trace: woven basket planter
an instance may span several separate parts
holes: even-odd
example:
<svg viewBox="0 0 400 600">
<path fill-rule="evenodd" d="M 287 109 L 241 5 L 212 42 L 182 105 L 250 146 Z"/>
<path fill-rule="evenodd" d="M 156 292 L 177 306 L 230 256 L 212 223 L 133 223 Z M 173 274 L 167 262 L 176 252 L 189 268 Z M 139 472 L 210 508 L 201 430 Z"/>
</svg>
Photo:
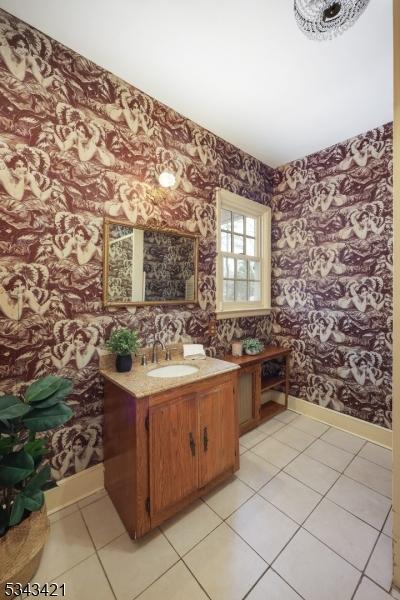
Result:
<svg viewBox="0 0 400 600">
<path fill-rule="evenodd" d="M 43 548 L 47 539 L 49 531 L 49 522 L 45 504 L 40 511 L 34 512 L 17 526 L 10 528 L 4 537 L 0 538 L 0 600 L 8 600 L 9 596 L 5 596 L 5 585 L 7 582 L 25 585 L 33 578 L 39 566 Z"/>
</svg>

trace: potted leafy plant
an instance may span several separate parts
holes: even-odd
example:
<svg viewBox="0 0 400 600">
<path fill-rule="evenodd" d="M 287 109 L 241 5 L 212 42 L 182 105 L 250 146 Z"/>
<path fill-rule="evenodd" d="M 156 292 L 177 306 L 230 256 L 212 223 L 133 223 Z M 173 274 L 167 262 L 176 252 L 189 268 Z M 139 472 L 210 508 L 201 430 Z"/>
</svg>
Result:
<svg viewBox="0 0 400 600">
<path fill-rule="evenodd" d="M 127 329 L 118 329 L 113 331 L 109 339 L 106 343 L 107 349 L 116 354 L 116 368 L 118 372 L 127 372 L 131 370 L 132 366 L 132 353 L 135 353 L 140 346 L 140 343 L 138 339 L 138 334 L 136 331 Z"/>
<path fill-rule="evenodd" d="M 255 338 L 248 338 L 243 341 L 243 348 L 246 354 L 250 355 L 254 355 L 260 353 L 264 348 L 264 347 L 263 343 L 259 340 Z"/>
<path fill-rule="evenodd" d="M 5 586 L 7 582 L 17 582 L 23 584 L 29 582 L 37 570 L 48 533 L 49 525 L 44 500 L 44 490 L 53 485 L 50 480 L 50 468 L 48 464 L 43 464 L 47 451 L 47 439 L 39 433 L 50 430 L 65 423 L 73 414 L 72 410 L 63 402 L 73 388 L 70 380 L 55 376 L 47 376 L 36 381 L 28 387 L 23 397 L 8 395 L 0 396 L 0 585 L 0 597 L 5 597 Z"/>
</svg>

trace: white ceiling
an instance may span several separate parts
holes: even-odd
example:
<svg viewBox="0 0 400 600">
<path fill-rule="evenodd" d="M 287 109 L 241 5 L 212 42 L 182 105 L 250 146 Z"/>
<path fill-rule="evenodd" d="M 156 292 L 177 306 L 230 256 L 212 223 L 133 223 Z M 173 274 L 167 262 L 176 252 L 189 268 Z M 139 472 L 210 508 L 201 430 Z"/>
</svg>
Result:
<svg viewBox="0 0 400 600">
<path fill-rule="evenodd" d="M 294 20 L 292 0 L 123 0 L 0 0 L 0 6 L 87 57 L 232 143 L 272 166 L 276 166 L 311 153 L 392 120 L 392 0 L 372 0 L 358 22 L 342 36 L 327 42 L 309 41 L 299 30 Z"/>
</svg>

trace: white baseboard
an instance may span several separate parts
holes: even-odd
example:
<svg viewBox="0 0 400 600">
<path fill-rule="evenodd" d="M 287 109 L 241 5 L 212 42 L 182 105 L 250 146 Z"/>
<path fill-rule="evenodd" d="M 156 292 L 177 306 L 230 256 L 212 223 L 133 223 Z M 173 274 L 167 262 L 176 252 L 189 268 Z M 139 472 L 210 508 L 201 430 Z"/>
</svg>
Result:
<svg viewBox="0 0 400 600">
<path fill-rule="evenodd" d="M 59 481 L 57 486 L 45 492 L 47 510 L 48 514 L 53 513 L 74 503 L 104 488 L 104 471 L 103 462 Z"/>
<path fill-rule="evenodd" d="M 288 408 L 294 411 L 345 431 L 387 448 L 392 449 L 392 431 L 382 427 L 330 409 L 321 406 L 293 396 L 288 396 Z M 283 392 L 280 399 L 284 399 Z"/>
</svg>

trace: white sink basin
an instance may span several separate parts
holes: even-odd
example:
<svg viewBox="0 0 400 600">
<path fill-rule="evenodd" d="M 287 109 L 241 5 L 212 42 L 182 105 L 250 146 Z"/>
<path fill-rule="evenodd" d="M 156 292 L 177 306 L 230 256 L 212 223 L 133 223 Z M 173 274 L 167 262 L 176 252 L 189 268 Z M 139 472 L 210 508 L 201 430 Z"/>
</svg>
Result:
<svg viewBox="0 0 400 600">
<path fill-rule="evenodd" d="M 181 377 L 189 375 L 196 373 L 199 369 L 198 367 L 190 365 L 169 365 L 154 369 L 148 372 L 147 376 L 151 377 L 160 378 L 170 378 Z"/>
</svg>

